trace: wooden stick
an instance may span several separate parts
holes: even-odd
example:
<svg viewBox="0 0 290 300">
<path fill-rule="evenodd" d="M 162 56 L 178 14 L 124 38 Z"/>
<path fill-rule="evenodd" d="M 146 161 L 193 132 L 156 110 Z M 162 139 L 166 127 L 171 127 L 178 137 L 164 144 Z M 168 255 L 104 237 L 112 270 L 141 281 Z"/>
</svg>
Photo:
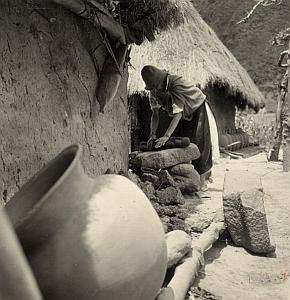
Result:
<svg viewBox="0 0 290 300">
<path fill-rule="evenodd" d="M 242 143 L 239 141 L 235 142 L 234 142 L 225 146 L 224 148 L 229 148 L 229 147 Z"/>
<path fill-rule="evenodd" d="M 174 293 L 174 300 L 184 300 L 186 296 L 188 290 L 192 284 L 198 271 L 200 267 L 203 263 L 203 255 L 206 250 L 218 239 L 220 234 L 225 230 L 225 226 L 224 221 L 216 220 L 203 232 L 197 241 L 193 241 L 192 246 L 191 255 L 182 261 L 184 262 L 175 268 L 175 273 L 168 286 L 171 287 Z"/>
<path fill-rule="evenodd" d="M 223 149 L 225 148 L 220 148 L 220 152 L 225 154 L 229 156 L 234 159 L 238 159 L 242 157 L 240 156 L 235 154 L 230 151 Z"/>
</svg>

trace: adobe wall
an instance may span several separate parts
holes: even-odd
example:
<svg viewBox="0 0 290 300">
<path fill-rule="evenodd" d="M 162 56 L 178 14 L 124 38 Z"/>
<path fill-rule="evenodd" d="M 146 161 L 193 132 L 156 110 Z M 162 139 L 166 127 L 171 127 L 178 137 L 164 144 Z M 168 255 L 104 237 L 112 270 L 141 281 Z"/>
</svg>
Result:
<svg viewBox="0 0 290 300">
<path fill-rule="evenodd" d="M 0 204 L 8 201 L 15 191 L 22 185 L 48 161 L 70 144 L 79 143 L 83 146 L 83 154 L 82 159 L 86 172 L 92 176 L 104 173 L 109 168 L 116 172 L 122 169 L 127 169 L 129 144 L 127 90 L 127 72 L 124 76 L 114 101 L 107 106 L 104 114 L 98 114 L 94 124 L 90 117 L 90 110 L 97 84 L 99 75 L 103 65 L 106 53 L 103 43 L 97 32 L 92 25 L 60 7 L 49 4 L 49 1 L 33 1 L 40 3 L 33 8 L 41 7 L 35 11 L 23 1 L 16 0 L 0 1 L 0 26 L 1 30 L 0 49 L 0 140 Z M 90 53 L 95 48 L 95 64 Z"/>
</svg>

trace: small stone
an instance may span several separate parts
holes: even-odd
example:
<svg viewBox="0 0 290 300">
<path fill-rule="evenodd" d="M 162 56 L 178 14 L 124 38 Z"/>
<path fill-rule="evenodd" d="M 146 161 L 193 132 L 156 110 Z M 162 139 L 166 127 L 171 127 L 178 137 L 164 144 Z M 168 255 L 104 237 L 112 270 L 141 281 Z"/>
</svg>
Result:
<svg viewBox="0 0 290 300">
<path fill-rule="evenodd" d="M 180 204 L 184 204 L 185 202 L 184 198 L 183 197 L 179 188 L 173 187 L 167 187 L 167 188 L 159 190 L 157 190 L 155 194 L 157 199 L 156 202 L 158 202 L 160 204 L 167 205 Z"/>
<path fill-rule="evenodd" d="M 141 179 L 144 183 L 144 181 L 148 181 L 152 183 L 155 189 L 156 189 L 160 186 L 161 182 L 158 176 L 154 175 L 150 173 L 143 173 L 141 177 Z"/>
<path fill-rule="evenodd" d="M 198 173 L 194 170 L 196 173 L 195 175 L 190 178 L 178 175 L 172 175 L 176 185 L 181 190 L 182 194 L 189 195 L 195 192 L 200 190 L 200 177 Z"/>
<path fill-rule="evenodd" d="M 156 201 L 157 200 L 155 191 L 154 187 L 152 183 L 148 181 L 144 182 L 139 182 L 141 183 L 139 185 L 141 189 L 147 197 L 148 198 L 153 201 Z"/>
<path fill-rule="evenodd" d="M 162 187 L 172 186 L 175 187 L 176 185 L 174 179 L 167 170 L 161 170 L 159 173 L 159 177 L 162 183 Z"/>
<path fill-rule="evenodd" d="M 176 217 L 170 217 L 170 223 L 171 231 L 174 230 L 181 230 L 186 231 L 187 226 L 186 225 L 184 221 Z"/>
<path fill-rule="evenodd" d="M 127 175 L 128 179 L 129 179 L 137 185 L 140 186 L 141 179 L 140 181 L 140 179 L 136 174 L 129 170 Z"/>
<path fill-rule="evenodd" d="M 190 227 L 193 232 L 201 233 L 210 225 L 212 220 L 212 216 L 208 215 L 194 214 L 189 217 L 185 219 L 185 223 Z"/>
<path fill-rule="evenodd" d="M 170 218 L 166 216 L 165 217 L 161 217 L 160 219 L 163 225 L 163 226 L 165 233 L 169 231 L 170 231 Z"/>
<path fill-rule="evenodd" d="M 188 217 L 188 213 L 184 210 L 180 210 L 176 213 L 176 217 L 178 217 L 180 219 L 184 220 Z"/>
<path fill-rule="evenodd" d="M 154 202 L 152 200 L 152 205 L 159 216 L 159 217 L 170 216 L 175 216 L 178 210 L 178 207 L 175 205 L 171 205 L 167 206 L 158 204 L 160 203 Z"/>
</svg>

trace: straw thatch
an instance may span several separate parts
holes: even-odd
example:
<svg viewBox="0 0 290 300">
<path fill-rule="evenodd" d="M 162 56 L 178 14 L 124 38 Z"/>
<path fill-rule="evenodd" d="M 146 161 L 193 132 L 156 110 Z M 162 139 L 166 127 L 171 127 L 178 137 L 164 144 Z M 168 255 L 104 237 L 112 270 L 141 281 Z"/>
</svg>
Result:
<svg viewBox="0 0 290 300">
<path fill-rule="evenodd" d="M 165 30 L 179 25 L 192 16 L 192 3 L 188 0 L 133 0 L 129 1 L 120 1 L 121 15 L 121 22 L 130 26 L 131 25 L 137 22 L 140 23 L 145 22 L 154 32 L 159 31 Z"/>
<path fill-rule="evenodd" d="M 144 43 L 140 46 L 133 46 L 131 54 L 131 63 L 129 83 L 129 93 L 144 90 L 144 84 L 140 74 L 141 68 L 145 65 L 149 64 L 169 70 L 170 73 L 180 75 L 194 84 L 201 87 L 203 89 L 210 85 L 225 86 L 228 94 L 235 96 L 237 106 L 243 108 L 247 105 L 256 110 L 263 106 L 263 96 L 246 71 L 218 38 L 212 29 L 205 23 L 196 10 L 192 6 L 192 17 L 185 23 L 173 29 L 171 29 L 158 35 L 156 41 L 149 43 Z"/>
<path fill-rule="evenodd" d="M 119 1 L 103 0 L 103 2 L 107 3 L 106 6 L 116 20 L 126 28 L 130 28 L 130 39 L 133 40 L 128 42 L 140 45 L 146 38 L 150 41 L 155 40 L 155 35 L 162 31 L 175 27 L 183 23 L 192 16 L 192 5 L 190 0 L 127 0 Z M 110 2 L 110 7 L 108 7 L 108 2 Z M 132 35 L 135 37 L 132 39 Z"/>
</svg>

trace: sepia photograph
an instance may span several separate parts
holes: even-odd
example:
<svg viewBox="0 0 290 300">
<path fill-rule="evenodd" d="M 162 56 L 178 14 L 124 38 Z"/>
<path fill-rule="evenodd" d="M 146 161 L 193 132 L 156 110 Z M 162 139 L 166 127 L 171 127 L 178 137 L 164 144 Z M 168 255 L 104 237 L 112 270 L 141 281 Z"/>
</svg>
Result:
<svg viewBox="0 0 290 300">
<path fill-rule="evenodd" d="M 290 300 L 290 4 L 289 0 L 0 0 L 0 300 Z"/>
</svg>

